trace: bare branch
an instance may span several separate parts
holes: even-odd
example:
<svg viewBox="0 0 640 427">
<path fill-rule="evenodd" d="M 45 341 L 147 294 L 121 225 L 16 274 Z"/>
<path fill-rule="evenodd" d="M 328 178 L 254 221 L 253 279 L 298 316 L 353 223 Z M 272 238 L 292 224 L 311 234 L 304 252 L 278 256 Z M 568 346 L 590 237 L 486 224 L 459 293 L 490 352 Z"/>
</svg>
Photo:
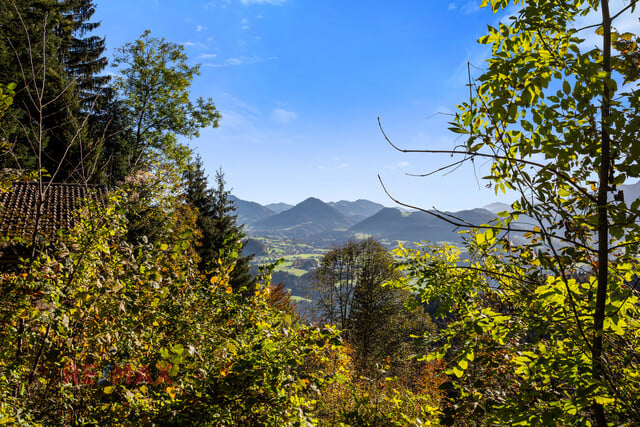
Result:
<svg viewBox="0 0 640 427">
<path fill-rule="evenodd" d="M 379 128 L 388 144 L 392 146 L 396 150 L 403 153 L 418 153 L 439 154 L 460 155 L 469 156 L 462 160 L 469 160 L 474 157 L 490 158 L 496 160 L 506 160 L 511 162 L 518 163 L 543 169 L 548 170 L 559 178 L 566 182 L 590 200 L 595 202 L 596 198 L 570 179 L 571 178 L 565 174 L 552 168 L 547 165 L 529 160 L 521 159 L 495 154 L 484 153 L 467 150 L 443 150 L 421 149 L 403 149 L 394 144 L 389 138 L 382 127 L 380 118 L 378 117 Z"/>
</svg>

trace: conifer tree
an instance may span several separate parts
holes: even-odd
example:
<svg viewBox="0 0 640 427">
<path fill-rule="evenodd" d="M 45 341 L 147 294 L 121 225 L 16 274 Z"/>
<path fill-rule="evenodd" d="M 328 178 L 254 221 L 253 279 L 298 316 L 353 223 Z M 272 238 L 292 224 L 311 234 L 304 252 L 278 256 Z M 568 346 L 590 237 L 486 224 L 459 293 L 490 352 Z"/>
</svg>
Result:
<svg viewBox="0 0 640 427">
<path fill-rule="evenodd" d="M 97 37 L 85 37 L 87 33 L 95 29 L 99 24 L 88 22 L 94 11 L 92 3 L 86 0 L 53 1 L 49 0 L 9 0 L 0 4 L 0 67 L 3 71 L 0 83 L 17 83 L 15 110 L 1 124 L 4 134 L 13 147 L 13 151 L 2 159 L 2 167 L 29 169 L 44 167 L 55 181 L 87 181 L 95 170 L 99 156 L 104 129 L 98 129 L 99 121 L 93 120 L 96 96 L 105 89 L 110 78 L 97 75 L 108 63 L 102 55 L 104 51 L 104 40 Z"/>
<path fill-rule="evenodd" d="M 57 30 L 60 34 L 59 59 L 67 81 L 72 82 L 74 103 L 69 107 L 69 115 L 71 119 L 72 132 L 77 132 L 80 127 L 82 132 L 69 151 L 61 168 L 58 180 L 91 181 L 97 168 L 105 136 L 110 133 L 102 116 L 111 112 L 104 108 L 106 103 L 102 98 L 108 95 L 113 96 L 113 90 L 109 87 L 110 77 L 98 74 L 106 67 L 108 61 L 104 55 L 105 47 L 105 39 L 89 34 L 100 26 L 99 22 L 89 22 L 96 9 L 91 0 L 67 0 L 62 3 L 62 20 Z M 63 134 L 54 133 L 46 151 L 45 166 L 50 172 L 56 168 L 64 151 L 69 143 L 68 130 Z"/>
<path fill-rule="evenodd" d="M 99 27 L 99 22 L 89 22 L 95 11 L 95 6 L 91 0 L 67 0 L 65 4 L 69 10 L 64 14 L 68 22 L 65 28 L 67 33 L 61 49 L 61 57 L 66 73 L 76 79 L 75 88 L 81 102 L 82 107 L 90 109 L 94 99 L 103 91 L 110 80 L 110 76 L 102 76 L 98 75 L 108 64 L 107 58 L 103 56 L 105 49 L 105 39 L 95 36 L 84 37 L 92 31 Z"/>
<path fill-rule="evenodd" d="M 241 226 L 237 224 L 236 208 L 230 197 L 230 191 L 225 188 L 225 182 L 222 170 L 216 172 L 216 186 L 215 190 L 208 188 L 208 179 L 204 172 L 201 159 L 198 155 L 195 161 L 184 175 L 186 199 L 198 209 L 197 225 L 202 235 L 201 246 L 197 249 L 201 259 L 199 267 L 201 271 L 209 271 L 216 268 L 219 259 L 235 258 L 236 263 L 230 279 L 230 284 L 234 291 L 239 291 L 245 286 L 249 292 L 255 288 L 255 280 L 250 273 L 249 263 L 252 257 L 242 255 L 243 239 L 245 235 Z"/>
</svg>

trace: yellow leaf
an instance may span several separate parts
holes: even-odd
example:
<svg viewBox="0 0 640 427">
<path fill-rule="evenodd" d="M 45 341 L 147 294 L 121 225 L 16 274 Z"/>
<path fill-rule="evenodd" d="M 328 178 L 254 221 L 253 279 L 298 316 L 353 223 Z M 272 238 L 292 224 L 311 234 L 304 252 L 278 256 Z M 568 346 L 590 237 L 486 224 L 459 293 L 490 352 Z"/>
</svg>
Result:
<svg viewBox="0 0 640 427">
<path fill-rule="evenodd" d="M 160 249 L 163 250 L 163 251 L 168 249 L 168 245 L 164 243 L 160 245 Z"/>
<path fill-rule="evenodd" d="M 232 287 L 230 286 L 228 286 L 225 291 L 226 293 L 231 294 L 233 291 Z"/>
<path fill-rule="evenodd" d="M 108 386 L 106 387 L 105 387 L 103 391 L 104 391 L 105 394 L 110 394 L 114 391 L 114 387 L 112 386 Z"/>
<path fill-rule="evenodd" d="M 167 386 L 166 391 L 170 396 L 173 399 L 175 399 L 175 395 L 176 395 L 174 387 L 168 387 Z"/>
<path fill-rule="evenodd" d="M 145 394 L 149 391 L 148 390 L 146 386 L 147 385 L 143 385 L 140 387 L 140 391 Z"/>
</svg>

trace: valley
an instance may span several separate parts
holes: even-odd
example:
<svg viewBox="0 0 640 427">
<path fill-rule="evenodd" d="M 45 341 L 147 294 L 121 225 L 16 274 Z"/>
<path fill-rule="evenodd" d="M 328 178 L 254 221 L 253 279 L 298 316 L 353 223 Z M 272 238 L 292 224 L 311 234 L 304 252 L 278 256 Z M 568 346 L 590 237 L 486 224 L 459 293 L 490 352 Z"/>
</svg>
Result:
<svg viewBox="0 0 640 427">
<path fill-rule="evenodd" d="M 423 241 L 435 244 L 447 242 L 457 244 L 462 242 L 461 229 L 425 212 L 386 207 L 380 204 L 366 200 L 327 202 L 311 197 L 294 206 L 283 203 L 275 203 L 264 206 L 257 203 L 234 198 L 238 223 L 243 225 L 248 239 L 244 251 L 246 255 L 254 255 L 252 262 L 252 272 L 257 273 L 258 266 L 274 263 L 280 259 L 285 259 L 274 269 L 273 282 L 283 284 L 290 292 L 294 300 L 304 300 L 308 298 L 308 285 L 314 270 L 319 264 L 327 251 L 354 239 L 358 240 L 372 236 L 391 250 L 401 243 L 408 248 Z M 495 219 L 496 215 L 492 210 L 482 208 L 448 213 L 469 223 L 483 224 Z M 503 210 L 506 205 L 496 205 L 489 208 Z"/>
<path fill-rule="evenodd" d="M 248 239 L 244 251 L 246 255 L 254 255 L 252 262 L 253 273 L 257 273 L 258 266 L 273 263 L 282 258 L 285 262 L 278 265 L 274 271 L 273 283 L 283 283 L 295 300 L 308 297 L 306 289 L 312 274 L 326 252 L 351 240 L 373 237 L 391 250 L 401 243 L 406 247 L 416 246 L 424 242 L 435 244 L 447 243 L 462 246 L 464 228 L 455 226 L 429 213 L 389 207 L 367 200 L 324 202 L 312 196 L 295 205 L 283 203 L 272 203 L 265 206 L 234 197 L 238 224 L 243 224 Z M 459 220 L 463 223 L 480 225 L 489 223 L 496 218 L 498 212 L 509 210 L 510 206 L 504 203 L 495 202 L 480 208 L 440 213 Z M 640 183 L 618 186 L 628 201 L 640 198 Z M 522 215 L 513 225 L 527 228 L 536 222 L 531 218 Z M 523 243 L 522 235 L 513 232 L 509 238 L 516 243 Z"/>
</svg>

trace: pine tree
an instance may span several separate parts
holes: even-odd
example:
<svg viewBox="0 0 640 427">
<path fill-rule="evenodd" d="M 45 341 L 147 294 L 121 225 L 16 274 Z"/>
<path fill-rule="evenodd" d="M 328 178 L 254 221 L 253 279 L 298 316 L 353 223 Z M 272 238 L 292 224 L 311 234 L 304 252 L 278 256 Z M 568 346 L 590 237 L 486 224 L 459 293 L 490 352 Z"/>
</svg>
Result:
<svg viewBox="0 0 640 427">
<path fill-rule="evenodd" d="M 60 43 L 60 35 L 54 29 L 59 27 L 62 21 L 60 12 L 62 7 L 58 2 L 49 0 L 12 0 L 0 2 L 0 83 L 4 84 L 13 83 L 17 85 L 12 111 L 5 116 L 1 124 L 4 135 L 13 148 L 11 154 L 3 156 L 1 167 L 7 168 L 36 169 L 39 146 L 34 140 L 39 131 L 40 124 L 44 126 L 43 137 L 38 141 L 45 150 L 50 137 L 49 128 L 53 125 L 58 133 L 66 126 L 67 119 L 64 113 L 64 106 L 73 104 L 72 92 L 63 90 L 67 85 L 58 55 Z"/>
<path fill-rule="evenodd" d="M 242 227 L 237 224 L 236 208 L 230 197 L 230 191 L 226 189 L 223 171 L 218 170 L 215 177 L 217 186 L 215 190 L 208 188 L 208 178 L 204 173 L 201 159 L 199 155 L 184 176 L 185 182 L 185 196 L 188 202 L 198 209 L 197 225 L 202 235 L 201 246 L 197 249 L 201 259 L 199 267 L 201 271 L 210 271 L 215 269 L 219 259 L 235 258 L 235 266 L 230 278 L 230 285 L 236 291 L 246 288 L 246 292 L 252 291 L 255 287 L 255 280 L 250 273 L 249 263 L 252 257 L 242 255 L 244 233 Z"/>
</svg>

